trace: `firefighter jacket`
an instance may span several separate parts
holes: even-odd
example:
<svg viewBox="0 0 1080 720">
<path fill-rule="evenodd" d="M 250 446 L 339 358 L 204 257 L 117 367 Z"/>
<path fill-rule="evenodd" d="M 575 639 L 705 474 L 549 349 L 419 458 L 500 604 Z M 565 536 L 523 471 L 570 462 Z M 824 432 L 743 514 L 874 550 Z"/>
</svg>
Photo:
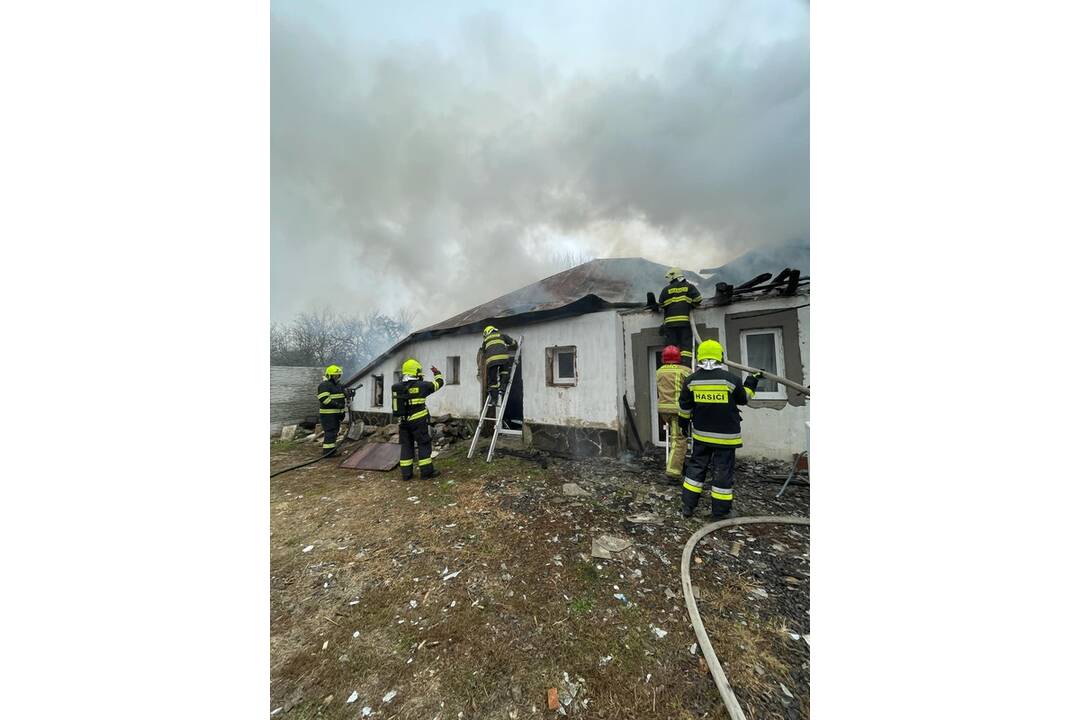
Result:
<svg viewBox="0 0 1080 720">
<path fill-rule="evenodd" d="M 689 312 L 700 304 L 702 297 L 696 286 L 684 279 L 675 279 L 662 289 L 657 301 L 664 314 L 664 325 L 689 325 Z"/>
<path fill-rule="evenodd" d="M 689 368 L 681 364 L 664 364 L 656 371 L 657 405 L 657 411 L 661 414 L 676 414 L 679 409 L 679 400 L 682 389 L 691 373 Z"/>
<path fill-rule="evenodd" d="M 746 405 L 755 393 L 758 380 L 751 376 L 743 383 L 738 376 L 717 366 L 713 368 L 700 368 L 690 375 L 680 394 L 678 412 L 681 426 L 685 426 L 692 419 L 693 427 L 692 436 L 694 441 L 716 446 L 736 448 L 742 446 L 741 433 L 741 424 L 738 405 Z"/>
<path fill-rule="evenodd" d="M 320 414 L 342 414 L 346 412 L 346 387 L 335 381 L 330 379 L 325 379 L 318 385 L 317 392 L 317 398 L 319 402 L 319 410 Z"/>
<path fill-rule="evenodd" d="M 428 417 L 429 412 L 426 406 L 426 397 L 441 389 L 445 383 L 442 373 L 436 373 L 432 382 L 425 381 L 415 378 L 396 383 L 392 387 L 392 414 L 403 421 L 412 421 Z"/>
<path fill-rule="evenodd" d="M 483 359 L 485 368 L 493 364 L 509 364 L 513 352 L 517 346 L 517 342 L 510 337 L 502 335 L 499 331 L 495 331 L 483 339 Z"/>
</svg>

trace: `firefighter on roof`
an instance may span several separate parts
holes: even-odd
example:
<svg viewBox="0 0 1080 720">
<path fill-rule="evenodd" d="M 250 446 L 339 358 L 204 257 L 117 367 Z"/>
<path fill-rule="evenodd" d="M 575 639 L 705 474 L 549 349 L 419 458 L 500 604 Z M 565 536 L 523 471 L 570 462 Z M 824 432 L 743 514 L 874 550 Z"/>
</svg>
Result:
<svg viewBox="0 0 1080 720">
<path fill-rule="evenodd" d="M 735 449 L 742 446 L 738 405 L 745 405 L 753 398 L 761 376 L 758 372 L 743 381 L 736 375 L 720 367 L 723 360 L 724 347 L 716 340 L 705 340 L 698 348 L 698 369 L 690 375 L 680 394 L 678 416 L 684 433 L 692 422 L 693 449 L 686 463 L 682 494 L 682 513 L 685 518 L 691 516 L 705 487 L 711 485 L 711 513 L 713 519 L 722 519 L 730 514 L 733 501 Z"/>
<path fill-rule="evenodd" d="M 319 402 L 319 418 L 324 432 L 322 448 L 328 457 L 337 453 L 337 436 L 343 418 L 347 410 L 347 396 L 353 394 L 339 383 L 343 372 L 341 367 L 336 365 L 330 365 L 325 370 L 324 379 L 317 387 L 317 398 Z"/>
<path fill-rule="evenodd" d="M 677 268 L 670 268 L 666 274 L 667 284 L 660 292 L 657 301 L 664 314 L 663 331 L 667 345 L 676 345 L 680 351 L 682 364 L 690 368 L 693 346 L 693 336 L 690 324 L 690 311 L 701 303 L 702 297 L 698 289 L 686 279 L 682 271 Z"/>
<path fill-rule="evenodd" d="M 392 385 L 392 414 L 400 419 L 399 428 L 400 458 L 399 464 L 403 480 L 413 480 L 414 443 L 417 457 L 415 463 L 420 469 L 420 478 L 432 478 L 438 474 L 432 463 L 431 454 L 432 447 L 429 431 L 429 412 L 426 406 L 426 398 L 444 386 L 444 377 L 436 367 L 432 366 L 433 383 L 422 380 L 422 367 L 417 360 L 410 358 L 403 363 L 401 381 Z"/>
<path fill-rule="evenodd" d="M 666 428 L 669 447 L 666 464 L 666 474 L 670 484 L 677 485 L 683 476 L 683 467 L 686 453 L 687 439 L 678 422 L 679 400 L 682 389 L 691 373 L 690 369 L 682 364 L 679 348 L 673 345 L 663 348 L 661 359 L 663 364 L 656 372 L 657 410 Z"/>
<path fill-rule="evenodd" d="M 506 389 L 513 357 L 513 352 L 517 347 L 517 342 L 513 339 L 500 333 L 498 329 L 490 325 L 484 328 L 482 345 L 483 359 L 485 371 L 486 386 L 493 406 L 497 404 L 499 393 Z"/>
</svg>

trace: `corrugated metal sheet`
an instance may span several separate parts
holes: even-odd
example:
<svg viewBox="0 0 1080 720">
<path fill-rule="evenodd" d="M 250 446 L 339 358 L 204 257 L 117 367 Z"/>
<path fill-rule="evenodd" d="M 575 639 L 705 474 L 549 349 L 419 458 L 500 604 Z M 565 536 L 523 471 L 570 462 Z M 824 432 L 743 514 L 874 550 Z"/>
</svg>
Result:
<svg viewBox="0 0 1080 720">
<path fill-rule="evenodd" d="M 340 467 L 352 469 L 387 471 L 397 467 L 400 457 L 400 445 L 388 443 L 368 443 L 352 453 L 340 463 Z"/>
<path fill-rule="evenodd" d="M 283 425 L 298 423 L 308 416 L 317 415 L 318 407 L 316 398 L 317 388 L 323 377 L 324 369 L 317 367 L 304 367 L 270 366 L 270 406 L 271 436 L 279 433 Z"/>
</svg>

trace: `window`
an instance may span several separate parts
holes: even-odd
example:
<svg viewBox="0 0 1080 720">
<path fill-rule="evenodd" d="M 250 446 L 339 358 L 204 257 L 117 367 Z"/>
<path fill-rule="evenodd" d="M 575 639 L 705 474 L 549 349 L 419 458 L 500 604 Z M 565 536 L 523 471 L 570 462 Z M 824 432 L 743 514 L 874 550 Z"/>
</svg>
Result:
<svg viewBox="0 0 1080 720">
<path fill-rule="evenodd" d="M 446 385 L 455 385 L 460 384 L 460 356 L 448 356 L 446 360 L 446 365 L 447 369 L 445 375 Z"/>
<path fill-rule="evenodd" d="M 779 376 L 785 376 L 782 334 L 781 328 L 768 328 L 764 329 L 745 330 L 740 333 L 741 355 L 746 365 L 764 370 Z M 775 381 L 763 378 L 758 384 L 754 399 L 786 399 L 786 388 Z"/>
<path fill-rule="evenodd" d="M 382 408 L 384 404 L 384 379 L 383 375 L 373 375 L 372 393 L 371 406 Z"/>
<path fill-rule="evenodd" d="M 548 385 L 567 386 L 577 385 L 576 346 L 567 346 L 565 347 L 550 347 L 546 349 L 547 359 L 547 377 Z"/>
</svg>

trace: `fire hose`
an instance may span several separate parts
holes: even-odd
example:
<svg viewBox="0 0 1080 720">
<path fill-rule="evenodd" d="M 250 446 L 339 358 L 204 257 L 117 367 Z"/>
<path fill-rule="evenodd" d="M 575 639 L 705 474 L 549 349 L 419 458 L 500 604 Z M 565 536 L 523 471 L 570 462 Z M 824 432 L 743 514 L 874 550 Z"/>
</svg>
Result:
<svg viewBox="0 0 1080 720">
<path fill-rule="evenodd" d="M 690 568 L 693 552 L 698 542 L 707 535 L 722 528 L 745 524 L 770 523 L 810 525 L 810 519 L 792 516 L 761 516 L 733 518 L 717 521 L 704 526 L 691 536 L 684 547 L 681 564 L 681 578 L 683 595 L 698 643 L 731 720 L 747 720 L 721 666 L 706 632 L 693 593 L 690 577 Z"/>
</svg>

